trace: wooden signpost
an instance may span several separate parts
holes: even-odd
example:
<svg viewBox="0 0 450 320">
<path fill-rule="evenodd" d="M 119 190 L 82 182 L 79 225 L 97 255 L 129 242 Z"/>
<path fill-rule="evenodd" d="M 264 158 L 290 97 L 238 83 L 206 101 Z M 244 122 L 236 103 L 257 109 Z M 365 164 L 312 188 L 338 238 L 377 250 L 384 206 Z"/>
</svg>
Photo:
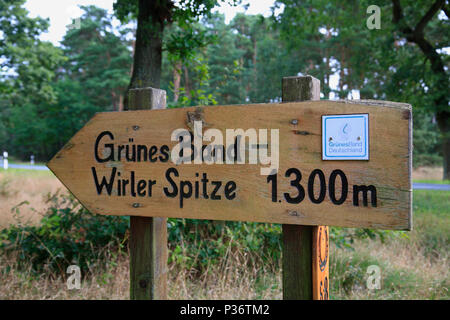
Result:
<svg viewBox="0 0 450 320">
<path fill-rule="evenodd" d="M 329 284 L 329 247 L 328 245 L 329 239 L 327 226 L 306 226 L 290 225 L 284 224 L 282 227 L 283 249 L 283 298 L 287 300 L 328 300 Z M 320 81 L 312 76 L 307 76 L 303 77 L 285 77 L 282 81 L 282 98 L 283 102 L 307 101 L 314 100 L 320 100 Z"/>
<path fill-rule="evenodd" d="M 406 230 L 412 229 L 411 198 L 411 107 L 406 104 L 377 101 L 313 101 L 227 106 L 199 107 L 165 110 L 165 92 L 148 88 L 131 91 L 131 109 L 159 109 L 97 113 L 47 165 L 85 207 L 93 213 L 131 216 L 131 273 L 132 299 L 165 298 L 165 285 L 167 269 L 167 234 L 165 217 L 222 220 L 283 223 L 284 286 L 294 283 L 290 289 L 283 290 L 285 298 L 296 299 L 327 298 L 328 292 L 327 264 L 328 226 L 357 227 Z M 317 100 L 311 93 L 305 97 L 283 92 L 283 101 Z M 311 90 L 316 90 L 313 77 L 298 82 L 297 89 L 309 81 Z"/>
<path fill-rule="evenodd" d="M 130 254 L 130 298 L 133 300 L 159 300 L 167 298 L 167 274 L 168 270 L 167 265 L 168 254 L 167 237 L 167 218 L 161 217 L 144 217 L 134 216 L 130 212 L 130 242 L 129 246 Z M 133 89 L 129 91 L 128 104 L 130 110 L 146 109 L 151 110 L 166 108 L 166 94 L 164 90 L 149 88 L 143 89 Z M 137 127 L 132 128 L 136 131 L 140 129 Z"/>
</svg>

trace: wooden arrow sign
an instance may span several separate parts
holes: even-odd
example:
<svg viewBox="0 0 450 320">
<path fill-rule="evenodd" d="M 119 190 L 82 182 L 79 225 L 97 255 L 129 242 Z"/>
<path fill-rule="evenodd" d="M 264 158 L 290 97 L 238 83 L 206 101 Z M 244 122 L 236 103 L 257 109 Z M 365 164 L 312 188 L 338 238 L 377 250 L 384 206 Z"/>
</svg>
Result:
<svg viewBox="0 0 450 320">
<path fill-rule="evenodd" d="M 189 218 L 265 222 L 306 225 L 325 225 L 410 230 L 412 226 L 411 201 L 411 153 L 412 149 L 411 124 L 411 105 L 379 101 L 311 101 L 294 103 L 201 107 L 177 109 L 97 113 L 63 148 L 47 165 L 87 209 L 98 214 Z"/>
</svg>

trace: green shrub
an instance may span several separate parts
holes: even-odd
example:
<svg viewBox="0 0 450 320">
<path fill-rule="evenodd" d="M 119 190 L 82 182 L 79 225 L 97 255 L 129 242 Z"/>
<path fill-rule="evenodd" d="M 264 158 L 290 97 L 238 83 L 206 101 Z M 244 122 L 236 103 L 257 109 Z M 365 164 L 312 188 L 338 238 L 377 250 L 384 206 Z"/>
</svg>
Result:
<svg viewBox="0 0 450 320">
<path fill-rule="evenodd" d="M 425 254 L 432 259 L 436 258 L 448 256 L 450 244 L 450 198 L 448 191 L 426 190 L 414 190 L 413 199 L 414 197 L 414 229 L 418 231 L 414 233 L 410 240 L 418 245 L 416 246 L 423 248 Z"/>
<path fill-rule="evenodd" d="M 39 225 L 12 225 L 8 228 L 0 231 L 0 252 L 9 255 L 15 255 L 19 268 L 31 264 L 36 273 L 45 270 L 55 271 L 64 275 L 67 266 L 74 264 L 79 266 L 83 271 L 87 271 L 93 264 L 101 263 L 111 250 L 115 252 L 123 246 L 126 239 L 125 235 L 129 224 L 128 217 L 102 216 L 92 214 L 82 207 L 74 197 L 57 194 L 48 197 L 51 205 L 43 217 Z M 20 210 L 20 206 L 15 208 L 16 211 Z"/>
<path fill-rule="evenodd" d="M 384 243 L 386 237 L 390 236 L 392 233 L 391 231 L 370 229 L 364 228 L 349 228 L 331 227 L 330 234 L 330 241 L 334 243 L 339 248 L 344 248 L 353 249 L 352 245 L 356 239 L 366 239 L 368 238 L 374 240 L 378 238 Z"/>
<path fill-rule="evenodd" d="M 442 152 L 441 154 L 442 139 L 441 134 L 433 117 L 433 114 L 424 108 L 413 108 L 414 112 L 413 119 L 413 142 L 414 146 L 413 151 L 413 163 L 414 167 L 425 166 L 442 166 Z"/>
<path fill-rule="evenodd" d="M 192 219 L 168 219 L 169 239 L 169 262 L 174 262 L 194 272 L 200 272 L 207 269 L 208 265 L 223 263 L 229 255 L 237 254 L 251 259 L 244 259 L 255 265 L 259 263 L 271 264 L 271 267 L 276 268 L 281 255 L 281 225 L 276 224 L 223 221 L 197 220 Z"/>
<path fill-rule="evenodd" d="M 279 268 L 282 249 L 282 229 L 280 224 L 221 221 L 198 220 L 188 219 L 168 219 L 169 235 L 169 261 L 183 266 L 189 270 L 201 271 L 207 268 L 209 264 L 223 263 L 223 259 L 231 252 L 238 252 L 243 256 L 250 257 L 249 261 L 254 264 L 262 263 L 271 264 L 271 268 Z M 332 227 L 330 233 L 330 241 L 334 242 L 338 247 L 353 249 L 352 245 L 355 239 L 363 239 L 367 238 L 384 240 L 391 232 L 387 231 L 357 228 L 340 228 Z"/>
<path fill-rule="evenodd" d="M 68 265 L 77 264 L 84 272 L 94 265 L 106 263 L 107 258 L 121 251 L 127 244 L 127 232 L 129 228 L 129 217 L 95 215 L 83 208 L 73 196 L 55 194 L 48 197 L 50 204 L 39 225 L 22 225 L 19 218 L 19 223 L 0 231 L 0 252 L 11 255 L 15 254 L 19 267 L 31 265 L 36 272 L 49 271 L 64 274 Z M 168 219 L 169 263 L 188 270 L 193 274 L 200 274 L 211 265 L 225 264 L 228 258 L 240 259 L 253 267 L 263 264 L 274 270 L 279 267 L 282 250 L 281 225 L 277 224 L 185 219 Z M 368 229 L 355 229 L 331 228 L 330 239 L 340 247 L 351 248 L 355 238 L 384 238 L 385 233 Z M 20 206 L 29 203 L 25 202 L 14 208 L 20 219 Z"/>
</svg>

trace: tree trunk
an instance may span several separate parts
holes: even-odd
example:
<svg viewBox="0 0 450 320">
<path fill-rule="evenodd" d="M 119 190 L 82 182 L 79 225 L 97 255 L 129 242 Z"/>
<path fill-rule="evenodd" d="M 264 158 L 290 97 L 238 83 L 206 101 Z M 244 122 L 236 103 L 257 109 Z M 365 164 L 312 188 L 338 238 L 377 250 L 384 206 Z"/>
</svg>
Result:
<svg viewBox="0 0 450 320">
<path fill-rule="evenodd" d="M 441 9 L 445 9 L 445 0 L 436 0 L 414 28 L 409 27 L 405 20 L 400 2 L 400 0 L 392 0 L 393 6 L 393 21 L 406 38 L 408 42 L 415 43 L 420 49 L 426 58 L 430 61 L 432 70 L 435 76 L 439 79 L 434 85 L 430 85 L 430 92 L 428 93 L 434 97 L 434 103 L 437 111 L 436 116 L 438 127 L 442 136 L 443 166 L 444 172 L 443 179 L 450 179 L 450 112 L 448 111 L 449 99 L 448 94 L 449 82 L 449 78 L 444 66 L 444 62 L 434 46 L 426 39 L 423 31 L 432 19 Z"/>
<path fill-rule="evenodd" d="M 119 112 L 124 111 L 124 96 L 121 94 L 119 97 L 119 101 L 118 110 Z"/>
<path fill-rule="evenodd" d="M 191 86 L 189 76 L 188 69 L 185 64 L 183 67 L 184 68 L 185 84 L 185 92 L 186 96 L 189 98 L 190 101 L 192 99 L 191 88 Z"/>
<path fill-rule="evenodd" d="M 344 99 L 348 97 L 344 94 L 344 84 L 345 84 L 344 80 L 345 76 L 344 67 L 345 64 L 344 49 L 342 46 L 340 50 L 341 52 L 340 68 L 339 79 L 339 97 L 340 99 Z"/>
<path fill-rule="evenodd" d="M 162 60 L 162 45 L 164 26 L 164 21 L 167 17 L 171 5 L 171 1 L 153 1 L 139 0 L 139 8 L 135 47 L 134 51 L 133 66 L 131 80 L 128 89 L 137 88 L 143 88 L 147 87 L 160 88 L 160 84 Z M 128 110 L 128 100 L 126 95 L 124 101 L 124 109 Z"/>
<path fill-rule="evenodd" d="M 437 112 L 436 117 L 437 123 L 442 135 L 442 141 L 443 163 L 443 180 L 450 180 L 450 112 L 444 111 L 442 112 Z"/>
<path fill-rule="evenodd" d="M 256 88 L 258 87 L 257 76 L 257 41 L 255 36 L 253 39 L 253 53 L 252 57 L 253 67 L 253 88 L 251 89 L 252 91 L 254 96 L 253 97 L 254 100 L 257 100 L 256 95 L 257 95 Z"/>
<path fill-rule="evenodd" d="M 181 78 L 181 72 L 182 64 L 180 60 L 177 60 L 174 65 L 173 73 L 174 93 L 174 102 L 177 102 L 179 98 L 179 94 Z"/>
<path fill-rule="evenodd" d="M 118 105 L 117 96 L 114 90 L 111 90 L 111 100 L 112 110 L 114 111 L 118 111 L 117 108 L 118 110 Z"/>
</svg>

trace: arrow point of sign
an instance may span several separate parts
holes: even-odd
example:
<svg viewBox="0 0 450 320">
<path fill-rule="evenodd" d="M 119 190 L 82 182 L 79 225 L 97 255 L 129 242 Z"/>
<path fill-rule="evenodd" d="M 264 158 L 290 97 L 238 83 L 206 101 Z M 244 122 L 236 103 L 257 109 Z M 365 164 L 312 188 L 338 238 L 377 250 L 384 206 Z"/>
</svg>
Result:
<svg viewBox="0 0 450 320">
<path fill-rule="evenodd" d="M 54 155 L 46 165 L 50 170 L 68 190 L 85 208 L 94 213 L 98 213 L 95 209 L 88 205 L 78 195 L 80 190 L 86 187 L 86 181 L 82 180 L 87 176 L 85 168 L 83 164 L 83 158 L 87 157 L 80 146 L 84 144 L 83 139 L 92 134 L 92 131 L 96 130 L 94 124 L 102 113 L 96 113 L 61 149 Z"/>
</svg>

